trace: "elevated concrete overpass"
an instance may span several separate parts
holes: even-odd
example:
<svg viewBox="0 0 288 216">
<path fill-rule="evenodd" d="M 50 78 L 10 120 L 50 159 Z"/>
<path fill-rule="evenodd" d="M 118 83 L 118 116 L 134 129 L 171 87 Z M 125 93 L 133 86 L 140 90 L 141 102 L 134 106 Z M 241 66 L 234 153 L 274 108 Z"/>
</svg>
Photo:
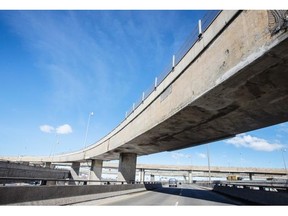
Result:
<svg viewBox="0 0 288 216">
<path fill-rule="evenodd" d="M 183 176 L 188 177 L 188 182 L 191 183 L 193 177 L 198 176 L 208 176 L 210 171 L 211 176 L 220 176 L 225 177 L 228 175 L 242 175 L 248 176 L 251 181 L 255 176 L 267 178 L 268 177 L 283 178 L 287 178 L 288 174 L 285 169 L 269 168 L 243 167 L 231 167 L 211 166 L 210 169 L 206 166 L 177 165 L 170 165 L 148 164 L 136 164 L 136 173 L 138 173 L 139 177 L 138 181 L 142 182 L 145 181 L 145 175 L 179 176 Z M 104 162 L 102 166 L 102 174 L 117 174 L 119 165 L 116 163 Z M 82 173 L 86 171 L 86 174 L 88 174 L 91 164 L 81 165 Z M 70 168 L 71 164 L 64 163 L 56 164 L 58 163 L 52 165 L 54 166 L 62 168 L 66 166 Z M 151 181 L 154 179 L 150 179 Z"/>
<path fill-rule="evenodd" d="M 136 167 L 139 173 L 139 179 L 142 183 L 145 179 L 145 175 L 149 174 L 156 175 L 166 175 L 173 176 L 180 175 L 188 177 L 188 182 L 192 184 L 193 177 L 199 176 L 203 177 L 205 176 L 209 176 L 208 172 L 212 173 L 209 175 L 214 176 L 220 177 L 219 176 L 225 177 L 228 175 L 247 175 L 251 181 L 255 176 L 260 177 L 283 177 L 287 178 L 287 172 L 285 169 L 267 168 L 243 167 L 227 167 L 211 166 L 210 169 L 206 166 L 199 166 L 177 165 L 167 165 L 145 164 L 137 164 Z M 102 168 L 117 169 L 119 164 L 109 163 L 104 163 Z"/>
<path fill-rule="evenodd" d="M 245 167 L 227 167 L 215 166 L 211 166 L 209 171 L 216 173 L 252 173 L 257 174 L 286 175 L 287 173 L 285 169 L 267 168 Z M 200 166 L 178 165 L 168 165 L 146 164 L 137 164 L 136 167 L 138 169 L 148 170 L 167 171 L 189 171 L 204 172 L 208 172 L 209 168 L 206 166 Z M 102 168 L 110 168 L 114 169 L 118 168 L 118 164 L 116 163 L 104 163 Z"/>
<path fill-rule="evenodd" d="M 288 121 L 288 69 L 287 65 L 288 53 L 287 11 L 222 11 L 204 32 L 199 34 L 199 38 L 188 51 L 173 67 L 167 76 L 159 83 L 155 83 L 155 88 L 127 118 L 117 127 L 102 139 L 90 146 L 79 151 L 61 155 L 36 157 L 22 157 L 21 161 L 68 162 L 73 162 L 75 168 L 79 167 L 79 163 L 88 160 L 93 160 L 91 171 L 95 173 L 94 178 L 99 178 L 103 161 L 119 159 L 119 179 L 135 180 L 136 159 L 138 155 L 145 155 L 165 151 L 171 151 L 198 145 L 235 136 L 237 134 Z M 19 157 L 4 157 L 3 159 L 17 161 Z"/>
<path fill-rule="evenodd" d="M 235 175 L 235 174 L 247 177 L 251 180 L 253 176 L 264 178 L 270 177 L 271 178 L 283 178 L 287 179 L 288 175 L 286 169 L 266 168 L 244 167 L 227 167 L 211 166 L 210 169 L 206 166 L 176 165 L 143 164 L 136 164 L 136 181 L 143 182 L 148 180 L 155 181 L 154 176 L 181 176 L 189 180 L 186 182 L 192 183 L 192 178 L 199 176 L 202 177 L 218 177 L 225 178 L 229 175 Z M 38 178 L 67 179 L 70 174 L 71 167 L 71 163 L 52 163 L 50 168 L 42 166 L 46 164 L 28 164 L 0 161 L 0 178 L 6 177 L 25 178 Z M 118 163 L 110 163 L 104 162 L 102 168 L 102 174 L 114 175 L 113 180 L 118 173 Z M 91 164 L 82 164 L 79 170 L 80 175 L 82 180 L 87 178 L 87 174 L 89 177 Z M 107 176 L 100 179 L 103 180 L 107 180 Z M 86 177 L 83 176 L 84 173 Z"/>
</svg>

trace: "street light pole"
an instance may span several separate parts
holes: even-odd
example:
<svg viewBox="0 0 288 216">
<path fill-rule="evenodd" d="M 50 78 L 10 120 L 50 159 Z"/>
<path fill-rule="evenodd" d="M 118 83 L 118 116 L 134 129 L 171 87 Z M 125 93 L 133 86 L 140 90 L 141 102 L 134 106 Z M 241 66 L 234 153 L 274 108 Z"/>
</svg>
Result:
<svg viewBox="0 0 288 216">
<path fill-rule="evenodd" d="M 210 165 L 210 159 L 209 148 L 209 144 L 207 144 L 207 151 L 208 165 L 209 179 L 209 184 L 211 184 L 211 178 Z"/>
<path fill-rule="evenodd" d="M 288 178 L 287 167 L 286 166 L 286 162 L 284 154 L 285 151 L 286 153 L 286 149 L 282 149 L 281 152 L 282 152 L 282 156 L 285 170 L 287 178 Z"/>
<path fill-rule="evenodd" d="M 56 140 L 56 144 L 55 142 L 51 149 L 51 151 L 49 157 L 52 157 L 52 159 L 55 153 L 56 146 L 59 145 L 59 134 L 58 136 L 57 132 L 55 132 Z"/>
<path fill-rule="evenodd" d="M 188 171 L 188 182 L 189 184 L 193 183 L 193 173 L 192 175 L 193 171 L 193 164 L 192 159 L 192 155 L 193 154 L 189 155 L 189 157 L 191 160 L 191 171 Z"/>
<path fill-rule="evenodd" d="M 86 144 L 88 132 L 90 121 L 91 116 L 95 115 L 93 114 L 95 113 L 91 112 L 89 114 L 87 125 L 85 137 L 84 144 L 84 148 L 86 148 Z"/>
</svg>

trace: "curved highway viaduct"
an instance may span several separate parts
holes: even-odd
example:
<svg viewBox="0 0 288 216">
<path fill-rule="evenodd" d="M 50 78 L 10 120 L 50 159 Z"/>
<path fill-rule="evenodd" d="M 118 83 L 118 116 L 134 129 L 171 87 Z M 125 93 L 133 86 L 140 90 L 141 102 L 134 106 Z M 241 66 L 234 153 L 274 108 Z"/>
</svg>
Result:
<svg viewBox="0 0 288 216">
<path fill-rule="evenodd" d="M 94 144 L 79 151 L 61 155 L 37 157 L 22 157 L 21 161 L 68 162 L 73 162 L 72 166 L 78 173 L 81 161 L 92 160 L 91 175 L 92 180 L 101 178 L 103 160 L 119 160 L 118 176 L 119 180 L 131 181 L 135 179 L 135 173 L 137 156 L 150 154 L 165 151 L 171 151 L 198 145 L 235 136 L 237 134 L 288 121 L 288 52 L 287 11 L 249 11 L 222 11 L 203 33 L 179 62 L 172 68 L 170 73 L 159 84 L 155 85 L 154 91 L 117 127 L 103 138 Z M 17 161 L 19 157 L 1 157 L 6 160 Z"/>
</svg>

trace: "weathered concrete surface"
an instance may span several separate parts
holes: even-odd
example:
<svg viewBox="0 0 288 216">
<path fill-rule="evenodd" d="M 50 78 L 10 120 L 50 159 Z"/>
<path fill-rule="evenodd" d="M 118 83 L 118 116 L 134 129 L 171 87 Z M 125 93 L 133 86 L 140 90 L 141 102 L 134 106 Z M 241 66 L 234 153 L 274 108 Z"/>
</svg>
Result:
<svg viewBox="0 0 288 216">
<path fill-rule="evenodd" d="M 89 180 L 96 180 L 100 181 L 101 179 L 102 172 L 103 162 L 102 160 L 93 160 L 92 159 L 91 166 L 89 174 Z M 91 184 L 98 184 L 94 182 L 95 183 L 88 183 Z"/>
<path fill-rule="evenodd" d="M 120 181 L 125 181 L 129 183 L 135 181 L 136 169 L 137 155 L 133 153 L 121 153 L 120 156 L 119 163 L 117 180 Z"/>
<path fill-rule="evenodd" d="M 163 186 L 160 184 L 151 184 L 135 184 L 113 185 L 97 185 L 75 186 L 29 186 L 23 187 L 19 186 L 13 187 L 0 187 L 0 205 L 65 205 L 77 202 L 81 202 L 114 196 L 123 194 L 128 193 L 141 191 L 146 190 L 150 190 Z"/>
<path fill-rule="evenodd" d="M 100 141 L 82 151 L 56 156 L 52 158 L 46 157 L 23 157 L 22 160 L 31 161 L 79 161 L 87 159 L 114 160 L 119 159 L 120 153 L 131 153 L 142 155 L 185 148 L 226 138 L 245 132 L 288 121 L 288 69 L 287 65 L 288 59 L 288 31 L 280 31 L 272 35 L 270 31 L 273 21 L 268 11 L 223 11 L 219 15 L 204 33 L 202 39 L 195 44 L 192 48 L 150 96 L 123 122 Z M 5 158 L 12 161 L 18 158 Z"/>
<path fill-rule="evenodd" d="M 81 166 L 80 162 L 73 162 L 71 168 L 70 172 L 73 179 L 75 180 L 79 179 L 80 166 Z"/>
<path fill-rule="evenodd" d="M 0 177 L 16 177 L 35 178 L 39 178 L 64 179 L 68 177 L 69 175 L 69 171 L 65 170 L 61 170 L 53 169 L 46 167 L 38 167 L 21 164 L 9 162 L 0 161 Z"/>
</svg>

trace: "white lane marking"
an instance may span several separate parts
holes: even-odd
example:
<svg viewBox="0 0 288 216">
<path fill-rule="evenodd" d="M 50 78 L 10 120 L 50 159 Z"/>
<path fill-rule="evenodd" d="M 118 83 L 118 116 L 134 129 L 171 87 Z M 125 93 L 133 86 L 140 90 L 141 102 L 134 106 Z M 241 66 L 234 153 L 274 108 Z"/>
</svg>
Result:
<svg viewBox="0 0 288 216">
<path fill-rule="evenodd" d="M 182 193 L 183 189 L 181 189 L 179 195 L 182 196 Z M 179 202 L 177 201 L 175 204 L 175 206 L 178 206 Z"/>
</svg>

